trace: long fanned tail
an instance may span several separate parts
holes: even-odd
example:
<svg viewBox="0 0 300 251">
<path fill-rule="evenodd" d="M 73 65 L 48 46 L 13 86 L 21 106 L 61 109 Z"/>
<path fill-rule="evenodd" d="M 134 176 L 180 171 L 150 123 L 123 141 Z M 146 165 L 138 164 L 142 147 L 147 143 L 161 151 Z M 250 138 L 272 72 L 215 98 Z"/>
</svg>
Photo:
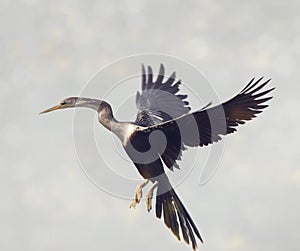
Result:
<svg viewBox="0 0 300 251">
<path fill-rule="evenodd" d="M 191 242 L 193 250 L 197 250 L 197 245 L 196 236 L 203 244 L 203 240 L 198 229 L 197 228 L 191 217 L 173 188 L 165 193 L 159 183 L 158 186 L 156 201 L 156 215 L 159 219 L 163 215 L 164 222 L 167 227 L 171 229 L 172 232 L 180 242 L 180 228 L 181 230 L 181 234 L 184 240 L 189 246 Z"/>
</svg>

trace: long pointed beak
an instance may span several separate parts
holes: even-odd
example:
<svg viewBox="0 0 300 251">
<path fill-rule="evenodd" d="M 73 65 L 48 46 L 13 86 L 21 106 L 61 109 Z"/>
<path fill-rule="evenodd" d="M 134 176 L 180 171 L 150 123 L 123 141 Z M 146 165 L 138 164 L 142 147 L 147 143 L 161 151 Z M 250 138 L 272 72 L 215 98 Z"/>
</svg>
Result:
<svg viewBox="0 0 300 251">
<path fill-rule="evenodd" d="M 48 109 L 45 110 L 39 113 L 40 114 L 46 113 L 56 110 L 64 108 L 63 105 L 59 104 L 60 105 L 57 105 Z"/>
</svg>

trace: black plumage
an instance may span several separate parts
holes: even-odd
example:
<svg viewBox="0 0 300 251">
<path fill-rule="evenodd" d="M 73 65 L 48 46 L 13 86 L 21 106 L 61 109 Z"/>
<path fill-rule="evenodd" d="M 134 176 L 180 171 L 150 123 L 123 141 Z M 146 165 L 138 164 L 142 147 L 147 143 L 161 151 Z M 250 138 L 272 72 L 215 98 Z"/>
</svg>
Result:
<svg viewBox="0 0 300 251">
<path fill-rule="evenodd" d="M 273 97 L 267 96 L 274 88 L 262 90 L 271 80 L 263 81 L 263 77 L 257 80 L 252 79 L 241 92 L 228 101 L 216 106 L 209 104 L 198 111 L 192 112 L 186 99 L 187 95 L 179 94 L 181 81 L 176 79 L 175 73 L 166 78 L 164 66 L 162 64 L 156 77 L 153 73 L 152 69 L 149 65 L 146 71 L 142 65 L 142 90 L 136 94 L 136 104 L 138 111 L 135 122 L 119 122 L 114 118 L 111 106 L 106 102 L 101 100 L 77 97 L 73 97 L 63 100 L 60 104 L 42 112 L 44 113 L 59 109 L 78 107 L 86 107 L 97 110 L 99 121 L 102 125 L 119 137 L 125 150 L 144 179 L 151 181 L 154 185 L 147 194 L 147 210 L 151 210 L 152 191 L 157 187 L 155 207 L 156 218 L 163 218 L 165 224 L 180 241 L 181 237 L 187 244 L 191 244 L 193 249 L 197 250 L 197 243 L 196 238 L 203 242 L 201 235 L 190 215 L 173 188 L 164 170 L 164 165 L 171 170 L 178 167 L 177 161 L 181 159 L 182 153 L 187 147 L 206 146 L 220 140 L 226 135 L 236 131 L 238 125 L 243 124 L 247 121 L 253 119 L 267 107 L 265 103 Z M 140 201 L 141 189 L 145 183 L 136 192 L 132 205 L 134 207 Z"/>
</svg>

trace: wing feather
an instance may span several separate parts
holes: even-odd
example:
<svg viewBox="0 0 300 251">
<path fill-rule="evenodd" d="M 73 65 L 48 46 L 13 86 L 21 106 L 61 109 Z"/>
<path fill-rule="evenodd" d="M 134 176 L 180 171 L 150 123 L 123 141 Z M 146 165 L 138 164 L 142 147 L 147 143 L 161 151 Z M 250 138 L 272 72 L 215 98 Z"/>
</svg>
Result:
<svg viewBox="0 0 300 251">
<path fill-rule="evenodd" d="M 144 133 L 150 133 L 154 130 L 161 130 L 167 138 L 167 142 L 171 142 L 167 146 L 165 152 L 172 151 L 173 155 L 168 153 L 169 158 L 174 158 L 173 162 L 179 157 L 174 155 L 181 153 L 180 148 L 184 145 L 192 147 L 199 146 L 206 146 L 222 139 L 222 136 L 235 132 L 237 130 L 237 126 L 255 118 L 260 113 L 269 105 L 264 103 L 273 98 L 267 95 L 276 88 L 271 88 L 264 91 L 261 90 L 270 82 L 270 79 L 261 84 L 260 83 L 263 78 L 259 78 L 257 81 L 253 78 L 240 93 L 228 101 L 216 106 L 212 107 L 207 106 L 196 112 L 183 115 L 175 119 L 143 129 Z M 172 159 L 167 159 L 167 163 L 172 163 Z"/>
<path fill-rule="evenodd" d="M 146 74 L 144 65 L 142 65 L 142 92 L 137 92 L 136 97 L 136 104 L 138 111 L 136 119 L 134 123 L 143 126 L 150 126 L 159 124 L 171 120 L 189 112 L 190 110 L 189 103 L 186 99 L 188 95 L 178 94 L 180 88 L 181 82 L 180 80 L 176 81 L 176 74 L 174 71 L 168 79 L 164 82 L 165 74 L 165 68 L 161 63 L 156 81 L 154 78 L 152 68 L 148 65 Z M 175 140 L 170 142 L 169 140 L 167 148 L 163 155 L 161 157 L 166 166 L 172 170 L 174 168 L 179 168 L 175 160 L 182 155 L 183 145 L 180 140 Z M 173 143 L 175 147 L 171 145 Z"/>
<path fill-rule="evenodd" d="M 164 83 L 165 73 L 165 68 L 161 63 L 159 73 L 156 80 L 154 80 L 153 71 L 149 65 L 147 68 L 147 74 L 143 65 L 142 66 L 142 92 L 137 92 L 136 97 L 136 105 L 138 109 L 138 113 L 136 119 L 134 123 L 138 125 L 149 126 L 157 124 L 173 119 L 189 112 L 190 110 L 189 104 L 187 100 L 186 102 L 187 95 L 177 94 L 179 90 L 181 82 L 179 79 L 176 83 L 176 76 L 175 71 Z"/>
</svg>

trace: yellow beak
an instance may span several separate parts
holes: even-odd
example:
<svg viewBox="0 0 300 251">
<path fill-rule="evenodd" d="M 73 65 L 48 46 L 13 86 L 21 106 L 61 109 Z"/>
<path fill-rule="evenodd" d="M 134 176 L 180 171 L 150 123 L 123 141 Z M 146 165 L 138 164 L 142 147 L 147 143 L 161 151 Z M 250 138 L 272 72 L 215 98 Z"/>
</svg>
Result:
<svg viewBox="0 0 300 251">
<path fill-rule="evenodd" d="M 46 113 L 56 110 L 64 108 L 64 106 L 60 104 L 55 106 L 45 110 L 39 113 L 40 114 Z"/>
</svg>

